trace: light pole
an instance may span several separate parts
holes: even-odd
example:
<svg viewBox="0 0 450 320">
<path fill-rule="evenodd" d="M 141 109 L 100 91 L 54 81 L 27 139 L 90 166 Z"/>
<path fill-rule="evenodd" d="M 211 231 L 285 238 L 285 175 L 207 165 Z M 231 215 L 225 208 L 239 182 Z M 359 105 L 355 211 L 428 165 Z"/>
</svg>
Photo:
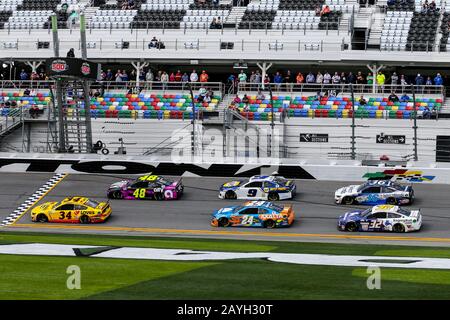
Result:
<svg viewBox="0 0 450 320">
<path fill-rule="evenodd" d="M 351 146 L 351 159 L 354 160 L 356 159 L 355 146 L 355 101 L 354 96 L 353 85 L 354 84 L 350 83 L 350 87 L 352 104 L 352 122 L 351 129 L 352 127 Z"/>
<path fill-rule="evenodd" d="M 195 128 L 196 122 L 195 124 L 196 116 L 196 111 L 195 100 L 191 84 L 192 83 L 188 82 L 187 85 L 189 89 L 191 97 L 191 101 L 193 114 L 192 122 L 192 136 L 191 149 L 191 153 L 194 157 L 195 155 Z"/>
<path fill-rule="evenodd" d="M 416 104 L 415 91 L 414 84 L 411 84 L 411 88 L 413 97 L 413 103 L 414 113 L 413 111 L 414 118 L 413 116 L 414 123 L 413 127 L 414 133 L 414 160 L 417 161 L 418 161 L 417 139 L 417 108 Z"/>
</svg>

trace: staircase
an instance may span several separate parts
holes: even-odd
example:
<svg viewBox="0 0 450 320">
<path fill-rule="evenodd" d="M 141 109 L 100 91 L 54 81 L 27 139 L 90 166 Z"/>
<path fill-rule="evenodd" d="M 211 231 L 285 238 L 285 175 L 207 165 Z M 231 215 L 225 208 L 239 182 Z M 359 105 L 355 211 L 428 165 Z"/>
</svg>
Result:
<svg viewBox="0 0 450 320">
<path fill-rule="evenodd" d="M 235 28 L 236 24 L 238 25 L 241 21 L 243 16 L 244 15 L 247 8 L 248 7 L 232 7 L 232 9 L 229 14 L 225 19 L 223 26 L 225 28 Z"/>
<path fill-rule="evenodd" d="M 99 10 L 99 7 L 86 7 L 84 12 L 85 16 L 85 19 L 87 27 L 89 27 L 91 21 L 93 16 L 94 16 L 97 10 Z"/>
<path fill-rule="evenodd" d="M 357 28 L 368 28 L 370 27 L 370 23 L 372 16 L 373 12 L 372 11 L 372 7 L 367 8 L 363 7 L 360 7 L 358 12 L 355 16 L 355 20 L 354 27 Z"/>
<path fill-rule="evenodd" d="M 368 48 L 374 48 L 379 49 L 380 47 L 381 36 L 383 28 L 384 22 L 385 14 L 380 12 L 375 12 L 372 18 L 373 22 L 370 31 L 368 42 Z"/>
</svg>

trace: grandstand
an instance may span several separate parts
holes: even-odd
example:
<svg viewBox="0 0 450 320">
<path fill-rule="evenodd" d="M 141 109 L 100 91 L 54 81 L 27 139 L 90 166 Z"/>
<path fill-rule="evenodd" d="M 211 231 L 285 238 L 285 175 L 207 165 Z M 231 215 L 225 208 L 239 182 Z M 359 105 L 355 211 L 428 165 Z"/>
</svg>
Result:
<svg viewBox="0 0 450 320">
<path fill-rule="evenodd" d="M 283 158 L 321 157 L 349 159 L 351 155 L 348 133 L 336 132 L 338 143 L 327 146 L 311 144 L 313 152 L 299 152 L 299 125 L 317 133 L 322 125 L 350 128 L 352 119 L 363 128 L 370 128 L 358 137 L 359 159 L 376 159 L 380 154 L 365 152 L 367 140 L 386 126 L 392 131 L 405 130 L 418 121 L 426 128 L 429 121 L 437 120 L 439 130 L 445 133 L 447 115 L 450 111 L 447 96 L 449 55 L 450 2 L 438 1 L 435 7 L 423 8 L 422 2 L 415 0 L 376 1 L 371 5 L 353 0 L 252 0 L 248 1 L 146 0 L 142 1 L 32 0 L 0 0 L 0 56 L 3 66 L 3 79 L 0 90 L 0 108 L 2 120 L 0 128 L 0 151 L 39 152 L 55 152 L 57 143 L 56 114 L 53 80 L 43 79 L 32 81 L 20 78 L 20 69 L 39 74 L 44 59 L 54 56 L 51 16 L 56 15 L 61 57 L 72 47 L 76 57 L 81 57 L 79 29 L 82 15 L 86 18 L 88 59 L 101 64 L 104 72 L 110 68 L 132 71 L 130 78 L 124 81 L 98 79 L 90 88 L 98 93 L 90 98 L 89 113 L 92 119 L 93 138 L 115 147 L 121 138 L 130 155 L 169 156 L 176 142 L 170 140 L 174 132 L 185 130 L 196 138 L 194 121 L 208 130 L 221 131 L 224 154 L 246 153 L 238 148 L 230 152 L 230 144 L 237 132 L 256 131 L 246 144 L 251 144 L 275 128 L 280 131 L 268 134 L 280 140 Z M 376 78 L 371 82 L 361 82 L 299 83 L 274 82 L 274 74 L 280 70 L 284 77 L 287 69 L 304 72 L 333 70 L 372 73 Z M 155 72 L 159 70 L 191 72 L 193 68 L 209 70 L 210 80 L 186 85 L 186 81 L 164 81 L 142 77 L 149 69 Z M 84 101 L 69 96 L 64 102 L 64 114 L 69 120 L 86 115 Z M 248 72 L 257 70 L 262 74 L 259 82 L 226 83 L 228 74 L 241 71 Z M 378 82 L 377 73 L 385 70 L 406 73 L 411 80 L 407 83 Z M 389 149 L 394 160 L 408 160 L 417 148 L 417 142 Z M 444 79 L 443 83 L 426 83 L 413 80 L 418 72 L 433 76 L 440 72 Z M 431 161 L 434 157 L 431 132 L 424 144 L 424 158 Z M 207 101 L 199 99 L 201 90 L 213 90 Z M 389 96 L 395 92 L 399 97 L 406 94 L 408 98 L 391 100 Z M 151 45 L 154 37 L 161 45 Z M 360 95 L 368 101 L 360 104 Z M 265 75 L 270 75 L 270 82 L 265 82 Z M 373 149 L 378 150 L 382 147 L 374 144 Z M 198 142 L 200 148 L 208 143 Z M 265 97 L 258 97 L 260 89 Z M 241 101 L 233 102 L 237 95 Z"/>
</svg>

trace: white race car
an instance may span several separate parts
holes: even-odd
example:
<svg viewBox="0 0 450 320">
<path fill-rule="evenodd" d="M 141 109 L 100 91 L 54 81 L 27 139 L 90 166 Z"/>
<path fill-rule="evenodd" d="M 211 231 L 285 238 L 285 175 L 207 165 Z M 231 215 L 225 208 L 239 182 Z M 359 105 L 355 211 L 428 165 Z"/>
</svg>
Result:
<svg viewBox="0 0 450 320">
<path fill-rule="evenodd" d="M 352 232 L 361 231 L 380 231 L 399 232 L 397 233 L 416 231 L 420 230 L 422 223 L 422 216 L 419 209 L 417 210 L 406 210 L 394 205 L 379 205 L 363 210 L 357 210 L 348 212 L 338 218 L 338 229 L 342 231 L 348 231 Z"/>
<path fill-rule="evenodd" d="M 265 200 L 274 201 L 278 200 L 291 199 L 295 196 L 296 190 L 296 185 L 294 181 L 280 176 L 252 176 L 249 180 L 233 181 L 224 184 L 220 187 L 219 194 L 219 199 L 236 199 Z"/>
</svg>

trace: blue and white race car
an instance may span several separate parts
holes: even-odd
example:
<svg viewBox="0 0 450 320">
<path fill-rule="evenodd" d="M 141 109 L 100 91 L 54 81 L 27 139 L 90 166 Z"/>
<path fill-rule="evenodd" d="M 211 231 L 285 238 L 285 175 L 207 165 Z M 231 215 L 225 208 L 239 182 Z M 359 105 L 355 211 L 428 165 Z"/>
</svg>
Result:
<svg viewBox="0 0 450 320">
<path fill-rule="evenodd" d="M 420 230 L 422 223 L 422 217 L 419 210 L 406 210 L 398 206 L 390 205 L 378 205 L 364 210 L 350 211 L 339 217 L 338 224 L 338 229 L 341 231 L 348 231 L 352 232 L 361 231 L 386 231 L 402 233 Z"/>
<path fill-rule="evenodd" d="M 352 185 L 338 189 L 335 193 L 335 200 L 336 204 L 343 204 L 347 205 L 356 204 L 372 205 L 385 204 L 399 205 L 406 204 L 412 204 L 414 200 L 414 191 L 411 186 L 404 186 L 391 181 L 383 180 L 372 180 L 360 185 Z"/>
<path fill-rule="evenodd" d="M 289 180 L 281 176 L 261 176 L 253 176 L 248 180 L 233 181 L 225 183 L 220 187 L 219 194 L 219 199 L 238 199 L 261 200 L 267 200 L 272 201 L 288 199 L 292 199 L 296 193 L 296 185 L 293 180 Z"/>
</svg>

